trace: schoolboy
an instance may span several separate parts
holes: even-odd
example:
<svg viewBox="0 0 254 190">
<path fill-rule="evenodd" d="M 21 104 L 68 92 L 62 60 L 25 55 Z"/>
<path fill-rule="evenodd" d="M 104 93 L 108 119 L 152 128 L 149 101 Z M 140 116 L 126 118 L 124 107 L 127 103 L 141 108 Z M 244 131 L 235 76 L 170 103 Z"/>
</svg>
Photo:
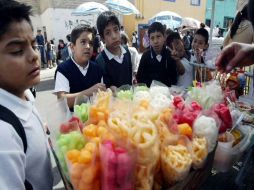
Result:
<svg viewBox="0 0 254 190">
<path fill-rule="evenodd" d="M 178 78 L 177 82 L 177 86 L 182 86 L 185 88 L 191 87 L 193 80 L 194 73 L 193 75 L 194 68 L 190 63 L 190 55 L 189 51 L 186 51 L 184 45 L 184 43 L 179 34 L 180 33 L 174 32 L 173 32 L 167 37 L 166 42 L 167 46 L 171 49 L 172 49 L 172 56 L 173 58 L 176 57 L 176 59 L 180 59 L 181 64 L 184 66 L 185 71 L 183 75 L 179 75 Z"/>
<path fill-rule="evenodd" d="M 125 85 L 127 84 L 132 85 L 132 68 L 131 55 L 128 48 L 124 48 L 121 44 L 120 29 L 120 23 L 118 19 L 114 13 L 109 11 L 106 11 L 99 15 L 97 22 L 97 28 L 102 40 L 105 44 L 105 49 L 97 56 L 96 62 L 99 64 L 103 71 L 103 82 L 105 83 L 106 87 L 110 87 L 114 92 L 116 89 L 116 87 L 120 87 L 121 85 Z"/>
<path fill-rule="evenodd" d="M 176 62 L 171 56 L 171 51 L 166 48 L 165 43 L 165 29 L 164 27 L 161 23 L 157 22 L 153 22 L 149 27 L 148 32 L 148 34 L 150 41 L 151 48 L 142 55 L 137 74 L 137 82 L 140 83 L 145 83 L 149 88 L 153 80 L 156 80 L 161 82 L 170 87 L 171 85 L 175 85 L 177 83 L 177 79 L 178 75 Z"/>
<path fill-rule="evenodd" d="M 36 39 L 33 34 L 33 30 L 29 16 L 31 15 L 31 7 L 12 0 L 1 0 L 0 3 L 0 67 L 0 105 L 8 111 L 13 113 L 14 117 L 19 125 L 9 124 L 13 121 L 6 121 L 7 118 L 0 119 L 0 183 L 1 189 L 24 190 L 28 184 L 34 189 L 39 190 L 51 190 L 53 186 L 53 179 L 51 171 L 51 165 L 44 128 L 42 122 L 34 105 L 34 99 L 29 88 L 39 83 L 40 79 L 40 58 L 36 43 Z M 27 146 L 25 145 L 24 140 L 14 129 L 19 127 L 20 131 L 24 131 L 27 142 Z M 2 117 L 7 112 L 2 112 L 0 115 Z M 27 147 L 26 152 L 24 147 Z"/>
<path fill-rule="evenodd" d="M 58 66 L 56 76 L 55 84 L 55 88 L 54 92 L 56 93 L 58 98 L 66 97 L 68 105 L 71 111 L 72 111 L 76 97 L 84 95 L 89 97 L 90 96 L 99 89 L 101 90 L 105 90 L 105 85 L 101 83 L 102 77 L 102 71 L 95 62 L 90 61 L 93 51 L 93 43 L 94 37 L 93 30 L 90 26 L 86 25 L 80 25 L 72 30 L 71 35 L 71 47 L 73 56 Z"/>
<path fill-rule="evenodd" d="M 209 46 L 208 39 L 209 39 L 209 35 L 208 31 L 204 28 L 201 28 L 197 30 L 194 36 L 194 38 L 192 42 L 192 51 L 191 62 L 197 63 L 200 64 L 205 64 L 205 60 L 204 60 L 206 52 Z M 196 80 L 200 82 L 204 82 L 208 81 L 212 79 L 211 71 L 208 69 L 204 68 L 204 69 L 196 67 L 195 69 L 195 73 L 194 73 Z"/>
</svg>

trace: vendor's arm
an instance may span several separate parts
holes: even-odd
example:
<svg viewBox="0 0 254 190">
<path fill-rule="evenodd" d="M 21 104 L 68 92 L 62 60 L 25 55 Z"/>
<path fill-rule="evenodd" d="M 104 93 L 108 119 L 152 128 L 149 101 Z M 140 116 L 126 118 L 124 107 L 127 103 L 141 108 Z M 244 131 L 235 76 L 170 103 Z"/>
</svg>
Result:
<svg viewBox="0 0 254 190">
<path fill-rule="evenodd" d="M 72 108 L 74 105 L 75 99 L 76 97 L 84 95 L 90 97 L 88 96 L 92 96 L 95 91 L 96 93 L 99 89 L 102 90 L 106 90 L 106 88 L 104 84 L 100 83 L 98 83 L 91 87 L 80 92 L 74 93 L 70 93 L 70 88 L 68 79 L 62 74 L 59 72 L 58 71 L 56 75 L 55 86 L 55 94 L 56 94 L 58 99 L 65 97 L 67 98 L 67 102 L 69 107 Z"/>
<path fill-rule="evenodd" d="M 23 143 L 21 139 L 18 135 L 17 133 L 11 125 L 5 122 L 1 121 L 0 122 L 0 175 L 0 179 L 1 189 L 12 189 L 25 190 L 24 182 L 25 180 L 25 159 L 26 155 L 25 155 L 23 147 Z"/>
</svg>

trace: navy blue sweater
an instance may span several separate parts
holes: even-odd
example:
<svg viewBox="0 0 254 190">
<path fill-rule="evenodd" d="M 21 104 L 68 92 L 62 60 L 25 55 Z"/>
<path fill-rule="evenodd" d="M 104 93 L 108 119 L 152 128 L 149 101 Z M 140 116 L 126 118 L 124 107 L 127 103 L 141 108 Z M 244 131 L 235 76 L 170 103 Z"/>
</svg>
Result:
<svg viewBox="0 0 254 190">
<path fill-rule="evenodd" d="M 59 71 L 61 73 L 68 79 L 70 87 L 70 93 L 76 93 L 87 89 L 91 87 L 96 84 L 101 82 L 102 75 L 102 71 L 101 70 L 95 62 L 89 61 L 89 65 L 87 73 L 85 76 L 81 73 L 79 69 L 72 60 L 73 59 L 69 59 L 59 65 L 57 69 L 57 71 Z"/>
<path fill-rule="evenodd" d="M 102 70 L 103 72 L 103 80 L 106 86 L 107 87 L 114 86 L 119 87 L 127 84 L 132 85 L 132 67 L 131 56 L 129 50 L 126 48 L 127 53 L 124 54 L 123 63 L 119 63 L 114 59 L 109 60 L 104 50 L 98 56 L 96 60 L 96 61 Z"/>
<path fill-rule="evenodd" d="M 152 48 L 151 49 L 147 51 L 142 55 L 137 74 L 137 79 L 138 83 L 145 83 L 149 88 L 153 80 L 159 81 L 168 86 L 175 85 L 177 81 L 177 69 L 175 60 L 171 57 L 171 53 L 168 49 L 164 48 L 163 49 L 161 53 L 162 57 L 161 63 L 156 59 L 156 55 Z"/>
</svg>

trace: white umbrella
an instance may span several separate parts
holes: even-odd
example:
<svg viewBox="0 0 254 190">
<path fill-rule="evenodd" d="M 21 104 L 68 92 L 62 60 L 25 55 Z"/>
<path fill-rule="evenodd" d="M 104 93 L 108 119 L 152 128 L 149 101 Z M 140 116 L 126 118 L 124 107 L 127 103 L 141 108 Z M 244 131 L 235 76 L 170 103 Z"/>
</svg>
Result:
<svg viewBox="0 0 254 190">
<path fill-rule="evenodd" d="M 106 6 L 100 3 L 94 2 L 88 2 L 84 3 L 78 6 L 72 13 L 72 15 L 79 16 L 83 16 L 90 15 L 99 14 L 101 13 L 109 10 Z"/>
<path fill-rule="evenodd" d="M 140 14 L 139 10 L 130 2 L 127 0 L 107 0 L 105 3 L 106 6 L 111 10 L 123 15 Z"/>
<path fill-rule="evenodd" d="M 182 22 L 182 17 L 178 14 L 174 12 L 168 11 L 162 11 L 158 13 L 151 18 L 148 22 L 148 24 L 152 24 L 154 22 L 161 22 L 161 23 L 166 25 L 168 29 L 169 28 L 171 28 L 172 29 L 180 27 Z"/>
<path fill-rule="evenodd" d="M 194 28 L 200 28 L 200 24 L 201 22 L 193 18 L 189 17 L 184 17 L 182 21 L 182 26 Z"/>
</svg>

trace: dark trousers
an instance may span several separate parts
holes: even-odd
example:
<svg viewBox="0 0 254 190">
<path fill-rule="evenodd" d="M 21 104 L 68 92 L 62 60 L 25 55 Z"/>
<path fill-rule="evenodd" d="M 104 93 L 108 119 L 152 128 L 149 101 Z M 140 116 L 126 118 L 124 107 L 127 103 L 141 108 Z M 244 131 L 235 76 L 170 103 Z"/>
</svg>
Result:
<svg viewBox="0 0 254 190">
<path fill-rule="evenodd" d="M 41 61 L 42 67 L 45 63 L 46 65 L 45 54 L 45 50 L 44 46 L 39 46 L 40 53 L 41 57 Z"/>
</svg>

